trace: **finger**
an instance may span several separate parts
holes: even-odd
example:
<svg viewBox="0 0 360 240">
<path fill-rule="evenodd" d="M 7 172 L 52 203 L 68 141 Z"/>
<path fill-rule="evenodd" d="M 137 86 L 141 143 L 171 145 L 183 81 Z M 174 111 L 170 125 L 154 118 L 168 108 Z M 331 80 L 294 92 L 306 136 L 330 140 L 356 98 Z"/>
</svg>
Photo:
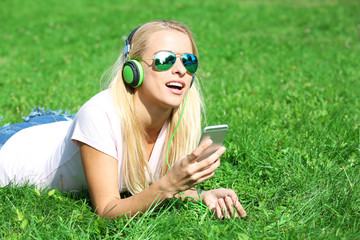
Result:
<svg viewBox="0 0 360 240">
<path fill-rule="evenodd" d="M 234 191 L 232 189 L 231 192 L 227 195 L 230 196 L 233 201 L 233 203 L 236 203 L 238 201 L 238 197 Z"/>
<path fill-rule="evenodd" d="M 226 204 L 223 198 L 220 198 L 218 201 L 219 204 L 223 215 L 225 218 L 229 218 L 230 217 L 228 212 L 227 209 Z"/>
<path fill-rule="evenodd" d="M 214 213 L 216 212 L 216 203 L 211 203 L 209 207 L 209 208 L 213 214 Z"/>
<path fill-rule="evenodd" d="M 217 159 L 217 160 L 210 164 L 205 168 L 199 169 L 199 174 L 203 176 L 206 175 L 213 173 L 211 172 L 215 172 L 215 170 L 219 167 L 221 163 L 220 159 Z"/>
<path fill-rule="evenodd" d="M 235 203 L 235 207 L 237 211 L 242 218 L 246 217 L 247 213 L 246 212 L 239 201 L 236 201 Z"/>
<path fill-rule="evenodd" d="M 228 194 L 228 195 L 231 199 L 233 203 L 232 210 L 233 208 L 233 215 L 234 213 L 233 217 L 236 218 L 239 216 L 237 210 L 234 211 L 235 205 L 237 201 L 238 203 L 238 197 L 234 191 L 232 190 L 230 190 Z"/>
<path fill-rule="evenodd" d="M 203 140 L 199 145 L 192 153 L 187 156 L 187 159 L 188 163 L 191 163 L 196 161 L 199 157 L 213 142 L 210 138 Z"/>
<path fill-rule="evenodd" d="M 217 161 L 226 150 L 226 148 L 224 147 L 220 147 L 219 149 L 209 156 L 203 160 L 199 161 L 198 163 L 198 167 L 202 169 L 202 168 L 206 168 L 205 169 L 211 164 Z M 201 156 L 200 157 L 201 159 Z"/>
<path fill-rule="evenodd" d="M 220 160 L 216 162 L 211 166 L 209 168 L 202 171 L 198 172 L 194 174 L 193 179 L 197 179 L 194 183 L 194 185 L 196 185 L 214 176 L 215 172 L 215 171 L 220 165 Z"/>
<path fill-rule="evenodd" d="M 221 208 L 218 202 L 216 204 L 216 217 L 219 219 L 223 218 L 223 216 Z"/>
<path fill-rule="evenodd" d="M 230 197 L 228 196 L 226 197 L 225 198 L 225 202 L 227 207 L 228 213 L 229 211 L 230 216 L 235 217 L 234 214 L 234 209 L 233 207 L 234 203 Z"/>
</svg>

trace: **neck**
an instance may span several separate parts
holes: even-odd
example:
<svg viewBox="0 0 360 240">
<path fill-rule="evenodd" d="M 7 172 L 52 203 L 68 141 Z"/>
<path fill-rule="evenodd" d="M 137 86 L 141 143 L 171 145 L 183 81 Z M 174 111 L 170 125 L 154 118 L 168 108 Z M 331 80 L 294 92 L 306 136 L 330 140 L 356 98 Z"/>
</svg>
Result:
<svg viewBox="0 0 360 240">
<path fill-rule="evenodd" d="M 164 108 L 160 106 L 150 103 L 146 101 L 140 97 L 135 93 L 135 109 L 137 117 L 140 119 L 140 122 L 147 136 L 145 136 L 147 143 L 154 143 L 156 140 L 161 129 L 165 123 L 169 118 L 173 108 Z"/>
</svg>

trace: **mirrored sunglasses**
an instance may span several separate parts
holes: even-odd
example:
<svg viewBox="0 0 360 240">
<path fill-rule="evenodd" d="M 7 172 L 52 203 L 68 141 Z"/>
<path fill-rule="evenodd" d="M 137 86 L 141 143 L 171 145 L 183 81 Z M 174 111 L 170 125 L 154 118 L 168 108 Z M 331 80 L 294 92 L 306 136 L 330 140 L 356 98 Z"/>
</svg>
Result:
<svg viewBox="0 0 360 240">
<path fill-rule="evenodd" d="M 154 60 L 154 65 L 157 70 L 161 71 L 165 71 L 169 69 L 174 65 L 176 61 L 177 55 L 171 52 L 165 51 L 161 51 L 156 54 Z M 189 73 L 194 74 L 196 71 L 198 67 L 198 60 L 196 56 L 192 54 L 184 54 L 179 57 L 181 57 L 181 61 L 186 69 Z"/>
</svg>

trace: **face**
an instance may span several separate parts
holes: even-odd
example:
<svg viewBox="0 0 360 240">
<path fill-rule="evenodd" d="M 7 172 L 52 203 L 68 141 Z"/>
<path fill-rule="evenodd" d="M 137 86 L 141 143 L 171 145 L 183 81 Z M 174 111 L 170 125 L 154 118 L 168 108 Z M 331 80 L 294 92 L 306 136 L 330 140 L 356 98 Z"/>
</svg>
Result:
<svg viewBox="0 0 360 240">
<path fill-rule="evenodd" d="M 180 31 L 172 30 L 155 31 L 149 38 L 149 46 L 142 57 L 142 63 L 144 70 L 144 81 L 142 85 L 136 89 L 137 93 L 141 98 L 149 104 L 155 105 L 166 108 L 178 107 L 186 95 L 190 86 L 192 78 L 192 74 L 188 72 L 181 61 L 180 56 L 187 53 L 193 53 L 191 42 L 188 36 Z M 163 71 L 157 70 L 154 65 L 154 59 L 156 54 L 161 51 L 168 51 L 176 54 L 177 56 L 175 63 L 170 69 Z"/>
</svg>

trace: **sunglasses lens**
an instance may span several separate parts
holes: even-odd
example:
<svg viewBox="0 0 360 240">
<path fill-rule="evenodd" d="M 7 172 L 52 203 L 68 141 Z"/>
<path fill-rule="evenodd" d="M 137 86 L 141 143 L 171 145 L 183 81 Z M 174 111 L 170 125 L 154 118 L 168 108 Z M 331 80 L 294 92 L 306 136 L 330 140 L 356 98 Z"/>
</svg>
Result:
<svg viewBox="0 0 360 240">
<path fill-rule="evenodd" d="M 155 57 L 155 61 L 154 63 L 157 70 L 161 71 L 165 71 L 171 68 L 174 64 L 176 60 L 176 55 L 170 52 L 159 52 Z"/>
<path fill-rule="evenodd" d="M 183 64 L 187 70 L 189 72 L 193 74 L 195 73 L 198 67 L 198 62 L 197 57 L 192 54 L 185 54 L 181 57 Z"/>
<path fill-rule="evenodd" d="M 176 56 L 174 53 L 170 52 L 160 52 L 156 54 L 154 64 L 155 64 L 155 68 L 160 71 L 165 71 L 169 69 L 173 66 L 176 61 Z M 198 67 L 198 61 L 197 57 L 192 54 L 185 54 L 181 56 L 181 59 L 183 64 L 189 73 L 193 74 L 195 73 Z"/>
</svg>

